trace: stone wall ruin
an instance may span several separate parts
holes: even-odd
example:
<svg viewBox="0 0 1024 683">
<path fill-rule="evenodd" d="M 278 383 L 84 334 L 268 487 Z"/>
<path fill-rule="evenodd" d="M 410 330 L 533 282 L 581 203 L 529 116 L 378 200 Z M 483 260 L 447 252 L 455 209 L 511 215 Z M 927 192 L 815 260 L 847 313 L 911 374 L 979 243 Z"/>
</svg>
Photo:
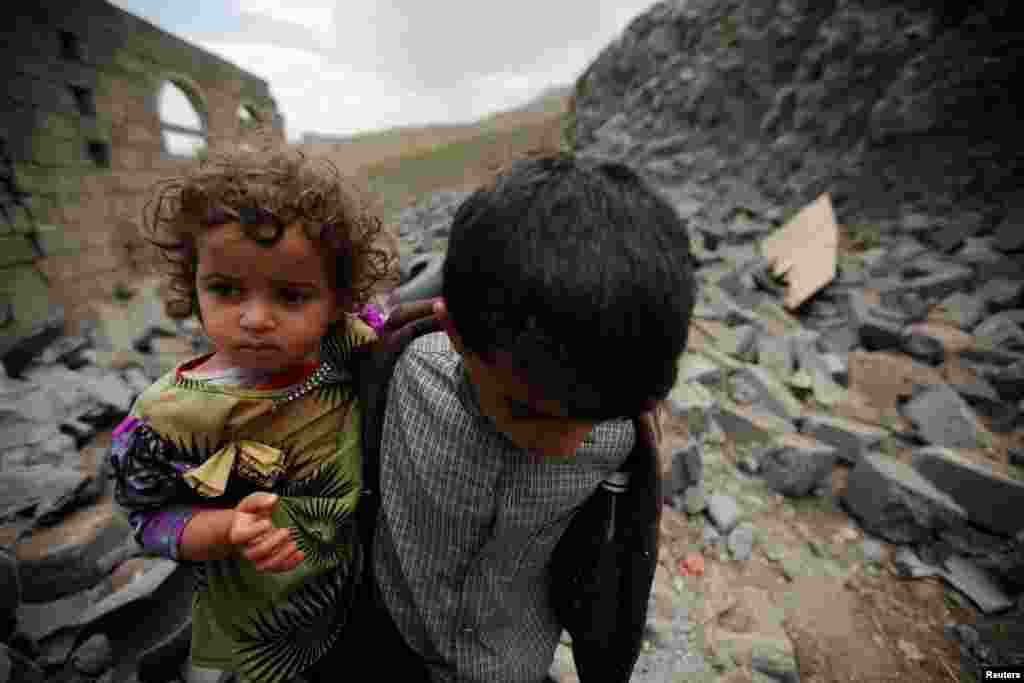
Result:
<svg viewBox="0 0 1024 683">
<path fill-rule="evenodd" d="M 193 157 L 229 146 L 283 141 L 283 121 L 265 81 L 102 0 L 35 0 L 18 0 L 6 6 L 0 45 L 0 75 L 5 87 L 0 99 L 0 347 L 40 325 L 59 306 L 71 323 L 82 319 L 90 301 L 110 296 L 120 283 L 137 276 L 142 259 L 137 228 L 143 207 L 155 182 L 195 161 Z M 188 105 L 174 109 L 165 105 L 175 100 Z"/>
</svg>

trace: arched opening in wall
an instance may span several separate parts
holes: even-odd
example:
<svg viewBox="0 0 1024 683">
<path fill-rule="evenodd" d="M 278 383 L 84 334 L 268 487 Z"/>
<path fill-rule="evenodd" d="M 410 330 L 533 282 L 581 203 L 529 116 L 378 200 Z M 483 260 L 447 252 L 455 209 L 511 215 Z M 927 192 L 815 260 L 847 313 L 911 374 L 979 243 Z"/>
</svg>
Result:
<svg viewBox="0 0 1024 683">
<path fill-rule="evenodd" d="M 206 127 L 202 117 L 194 105 L 195 98 L 190 97 L 179 84 L 167 80 L 161 88 L 158 103 L 162 137 L 164 151 L 173 156 L 193 158 L 199 155 L 206 147 Z"/>
<path fill-rule="evenodd" d="M 262 124 L 260 116 L 252 106 L 245 104 L 240 104 L 236 112 L 238 123 L 240 140 L 239 149 L 244 152 L 254 152 L 256 149 L 251 142 L 251 136 L 253 132 L 258 130 Z"/>
<path fill-rule="evenodd" d="M 238 106 L 237 115 L 240 127 L 243 131 L 250 130 L 259 126 L 260 122 L 260 118 L 254 108 L 245 104 Z"/>
</svg>

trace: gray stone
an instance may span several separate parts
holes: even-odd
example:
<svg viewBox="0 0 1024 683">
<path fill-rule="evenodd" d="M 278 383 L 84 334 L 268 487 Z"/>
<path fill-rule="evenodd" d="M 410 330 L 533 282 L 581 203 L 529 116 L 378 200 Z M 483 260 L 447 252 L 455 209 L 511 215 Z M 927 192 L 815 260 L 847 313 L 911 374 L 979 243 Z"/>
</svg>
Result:
<svg viewBox="0 0 1024 683">
<path fill-rule="evenodd" d="M 690 443 L 687 447 L 676 452 L 673 456 L 673 481 L 672 494 L 681 493 L 690 487 L 700 483 L 702 479 L 703 466 L 700 447 L 695 439 L 691 439 Z"/>
<path fill-rule="evenodd" d="M 152 381 L 145 371 L 141 367 L 133 366 L 122 371 L 122 377 L 127 385 L 136 396 L 144 391 L 151 385 Z"/>
<path fill-rule="evenodd" d="M 160 559 L 147 571 L 140 577 L 125 585 L 122 589 L 110 594 L 102 600 L 90 605 L 77 616 L 77 624 L 84 627 L 98 620 L 122 609 L 128 604 L 148 598 L 180 567 L 178 563 L 168 559 Z"/>
<path fill-rule="evenodd" d="M 953 322 L 962 329 L 971 330 L 983 319 L 986 313 L 985 301 L 979 297 L 961 292 L 955 292 L 940 303 L 940 307 L 943 309 L 945 318 Z"/>
<path fill-rule="evenodd" d="M 772 445 L 758 454 L 759 473 L 773 490 L 787 497 L 803 497 L 809 495 L 823 482 L 829 477 L 836 460 L 836 450 L 829 446 L 822 444 L 815 446 Z"/>
<path fill-rule="evenodd" d="M 425 266 L 408 281 L 397 288 L 389 295 L 388 302 L 392 306 L 408 302 L 439 296 L 443 282 L 443 266 L 444 260 L 442 255 L 434 255 Z"/>
<path fill-rule="evenodd" d="M 976 296 L 981 299 L 989 310 L 1000 311 L 1014 308 L 1024 303 L 1024 282 L 1002 278 L 997 278 L 988 281 L 975 292 Z"/>
<path fill-rule="evenodd" d="M 881 293 L 880 298 L 881 307 L 895 314 L 902 315 L 908 323 L 923 321 L 930 313 L 931 303 L 912 291 L 891 291 Z"/>
<path fill-rule="evenodd" d="M 939 534 L 940 541 L 945 544 L 956 553 L 969 557 L 974 557 L 992 555 L 999 553 L 1005 550 L 1010 542 L 1004 537 L 987 533 L 969 525 L 965 525 L 945 530 Z"/>
<path fill-rule="evenodd" d="M 729 534 L 727 543 L 729 551 L 734 559 L 738 561 L 744 561 L 750 558 L 756 541 L 756 528 L 750 523 L 744 522 L 736 526 Z"/>
<path fill-rule="evenodd" d="M 732 378 L 734 385 L 740 385 L 753 392 L 745 396 L 746 400 L 742 400 L 734 395 L 734 399 L 738 402 L 754 404 L 786 420 L 793 420 L 799 417 L 803 411 L 801 405 L 782 381 L 763 367 L 748 365 L 733 374 Z"/>
<path fill-rule="evenodd" d="M 722 368 L 700 353 L 685 352 L 680 358 L 677 382 L 687 383 L 692 382 L 699 382 L 706 385 L 717 385 L 721 380 L 723 373 Z"/>
<path fill-rule="evenodd" d="M 96 601 L 96 591 L 87 589 L 54 601 L 42 602 L 22 603 L 18 610 L 18 620 L 19 630 L 34 640 L 39 641 L 63 629 L 76 627 L 79 623 L 79 617 L 87 611 Z"/>
<path fill-rule="evenodd" d="M 877 539 L 871 538 L 864 538 L 861 543 L 861 553 L 866 561 L 878 564 L 883 562 L 886 556 L 886 550 L 884 544 Z"/>
<path fill-rule="evenodd" d="M 1024 449 L 1018 448 L 1011 448 L 1008 452 L 1008 459 L 1010 464 L 1019 467 L 1024 467 Z"/>
<path fill-rule="evenodd" d="M 745 324 L 732 328 L 726 328 L 715 340 L 715 344 L 721 351 L 737 358 L 749 356 L 756 348 L 758 334 L 755 325 Z"/>
<path fill-rule="evenodd" d="M 977 325 L 973 332 L 978 343 L 986 343 L 993 348 L 1012 351 L 1019 351 L 1024 348 L 1024 328 L 1015 322 L 1008 316 L 1004 314 L 995 314 Z"/>
<path fill-rule="evenodd" d="M 71 439 L 75 449 L 79 449 L 88 444 L 96 435 L 99 432 L 95 426 L 78 419 L 70 418 L 60 424 L 59 429 L 62 435 Z"/>
<path fill-rule="evenodd" d="M 70 467 L 60 467 L 44 464 L 27 467 L 6 467 L 0 471 L 0 519 L 30 509 L 44 501 L 58 498 L 75 489 L 83 479 L 82 473 Z"/>
<path fill-rule="evenodd" d="M 815 335 L 809 332 L 804 332 L 794 336 L 793 343 L 800 372 L 808 377 L 810 381 L 810 387 L 817 402 L 824 406 L 831 406 L 844 401 L 847 396 L 846 390 L 833 378 L 833 369 L 824 355 L 817 350 L 818 345 Z"/>
<path fill-rule="evenodd" d="M 872 304 L 868 304 L 861 293 L 855 292 L 850 295 L 850 305 L 851 321 L 856 329 L 862 346 L 866 349 L 874 351 L 895 348 L 900 346 L 906 321 L 902 315 Z"/>
<path fill-rule="evenodd" d="M 925 240 L 932 244 L 939 250 L 943 252 L 950 252 L 963 244 L 966 240 L 979 232 L 984 226 L 980 216 L 972 215 L 968 220 L 955 220 L 949 221 L 940 229 L 921 234 Z"/>
<path fill-rule="evenodd" d="M 708 514 L 718 530 L 723 534 L 727 534 L 734 529 L 742 516 L 742 512 L 734 497 L 723 494 L 712 494 L 708 500 Z"/>
<path fill-rule="evenodd" d="M 1024 210 L 1018 207 L 1010 211 L 996 229 L 994 247 L 1002 252 L 1018 252 L 1024 249 Z"/>
<path fill-rule="evenodd" d="M 943 576 L 949 583 L 966 595 L 986 614 L 990 614 L 1003 611 L 1013 607 L 1013 601 L 996 583 L 988 573 L 970 560 L 957 556 L 952 556 L 946 560 Z"/>
<path fill-rule="evenodd" d="M 697 382 L 677 382 L 670 392 L 667 398 L 667 407 L 673 414 L 683 417 L 688 417 L 693 410 L 703 412 L 707 411 L 715 405 L 715 397 L 707 387 Z"/>
<path fill-rule="evenodd" d="M 770 371 L 777 377 L 784 380 L 792 374 L 796 366 L 796 357 L 791 338 L 787 337 L 773 336 L 763 332 L 757 336 L 757 359 L 760 366 Z"/>
<path fill-rule="evenodd" d="M 846 490 L 842 497 L 842 503 L 857 518 L 868 532 L 894 543 L 913 543 L 925 541 L 942 530 L 966 523 L 968 513 L 950 497 L 909 466 L 882 454 L 867 454 L 850 472 Z"/>
<path fill-rule="evenodd" d="M 887 435 L 886 430 L 842 418 L 818 414 L 805 416 L 801 424 L 801 431 L 821 442 L 833 446 L 837 458 L 846 464 L 855 465 L 868 453 L 876 449 Z"/>
<path fill-rule="evenodd" d="M 903 407 L 903 412 L 915 425 L 920 434 L 931 444 L 955 448 L 977 448 L 981 445 L 976 414 L 949 385 L 936 385 L 924 389 Z"/>
<path fill-rule="evenodd" d="M 936 274 L 912 278 L 885 286 L 882 292 L 894 293 L 913 292 L 924 299 L 929 300 L 940 300 L 969 285 L 974 277 L 974 269 L 964 266 L 954 265 L 949 267 L 943 272 Z"/>
<path fill-rule="evenodd" d="M 856 329 L 852 325 L 844 324 L 828 328 L 822 333 L 818 343 L 819 348 L 826 353 L 830 352 L 842 354 L 848 353 L 858 345 L 859 341 L 859 337 Z"/>
<path fill-rule="evenodd" d="M 907 578 L 925 578 L 937 576 L 941 576 L 943 572 L 941 568 L 929 564 L 922 561 L 912 549 L 905 547 L 901 547 L 896 553 L 893 558 L 893 564 L 898 573 Z"/>
<path fill-rule="evenodd" d="M 98 476 L 84 476 L 75 488 L 56 497 L 43 500 L 36 510 L 35 528 L 55 525 L 65 516 L 75 510 L 91 504 L 98 500 L 104 493 L 106 486 L 106 468 L 102 467 Z"/>
<path fill-rule="evenodd" d="M 47 318 L 31 329 L 21 334 L 6 334 L 0 338 L 0 359 L 9 378 L 19 378 L 30 363 L 48 346 L 53 343 L 62 335 L 65 324 L 65 317 L 63 308 L 54 308 Z"/>
<path fill-rule="evenodd" d="M 740 457 L 737 463 L 738 469 L 742 472 L 749 475 L 757 475 L 760 470 L 760 464 L 757 458 L 754 455 L 748 454 Z"/>
<path fill-rule="evenodd" d="M 924 477 L 949 496 L 966 511 L 971 522 L 994 533 L 1012 536 L 1024 529 L 1024 484 L 1001 476 L 963 458 L 953 451 L 945 448 L 924 448 L 916 451 L 912 457 L 912 466 Z"/>
<path fill-rule="evenodd" d="M 9 648 L 6 644 L 0 643 L 0 683 L 42 683 L 46 680 L 44 671 L 36 664 L 15 649 Z"/>
<path fill-rule="evenodd" d="M 721 542 L 723 537 L 712 523 L 704 523 L 702 534 L 702 539 L 705 545 L 711 546 Z"/>
<path fill-rule="evenodd" d="M 752 407 L 747 412 L 737 405 L 726 401 L 717 401 L 712 408 L 712 416 L 723 431 L 739 441 L 764 440 L 766 436 L 788 433 L 796 433 L 796 428 L 792 421 L 781 418 L 772 413 Z"/>
<path fill-rule="evenodd" d="M 1002 368 L 991 374 L 987 374 L 986 377 L 1004 401 L 1024 401 L 1024 361 Z"/>
<path fill-rule="evenodd" d="M 134 397 L 133 389 L 124 382 L 119 375 L 112 373 L 104 373 L 100 375 L 90 375 L 83 372 L 80 377 L 84 389 L 88 392 L 97 400 L 103 404 L 113 406 L 125 414 L 130 410 Z"/>
<path fill-rule="evenodd" d="M 999 396 L 997 392 L 990 382 L 981 377 L 976 376 L 969 383 L 957 384 L 951 385 L 958 393 L 973 405 L 980 403 L 978 402 L 991 404 L 999 402 Z"/>
<path fill-rule="evenodd" d="M 75 531 L 61 543 L 48 546 L 33 556 L 21 558 L 21 569 L 23 600 L 34 602 L 48 602 L 92 587 L 101 583 L 105 576 L 99 565 L 100 559 L 132 537 L 132 531 L 123 515 L 109 514 L 75 523 L 65 522 L 68 526 L 61 529 L 66 532 L 70 526 Z"/>
<path fill-rule="evenodd" d="M 113 661 L 113 653 L 111 645 L 106 635 L 102 634 L 96 634 L 91 637 L 75 650 L 72 656 L 72 663 L 77 672 L 96 677 L 109 668 Z"/>
<path fill-rule="evenodd" d="M 20 604 L 21 598 L 18 564 L 15 554 L 8 547 L 0 546 L 0 583 L 1 588 L 0 593 L 0 612 L 5 612 L 14 609 Z"/>
<path fill-rule="evenodd" d="M 45 441 L 37 446 L 36 450 L 37 458 L 37 462 L 42 462 L 55 465 L 60 465 L 72 458 L 78 457 L 78 446 L 75 438 L 63 433 L 58 433 L 53 435 Z"/>
</svg>

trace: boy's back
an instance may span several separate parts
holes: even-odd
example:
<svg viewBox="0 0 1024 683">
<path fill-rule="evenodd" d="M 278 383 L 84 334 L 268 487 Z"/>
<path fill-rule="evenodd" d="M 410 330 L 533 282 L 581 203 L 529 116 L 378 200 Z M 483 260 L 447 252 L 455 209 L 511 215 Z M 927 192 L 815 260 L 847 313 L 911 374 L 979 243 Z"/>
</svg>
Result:
<svg viewBox="0 0 1024 683">
<path fill-rule="evenodd" d="M 437 680 L 536 683 L 545 677 L 561 630 L 550 595 L 552 553 L 576 512 L 606 478 L 621 466 L 639 439 L 633 418 L 651 411 L 674 384 L 679 356 L 684 349 L 694 295 L 687 234 L 673 210 L 624 165 L 587 165 L 568 157 L 522 162 L 468 198 L 454 218 L 444 269 L 444 292 L 437 311 L 445 333 L 428 335 L 413 342 L 398 359 L 389 389 L 380 450 L 380 505 L 373 547 L 373 575 L 393 624 Z M 651 574 L 645 571 L 641 611 L 645 609 Z"/>
</svg>

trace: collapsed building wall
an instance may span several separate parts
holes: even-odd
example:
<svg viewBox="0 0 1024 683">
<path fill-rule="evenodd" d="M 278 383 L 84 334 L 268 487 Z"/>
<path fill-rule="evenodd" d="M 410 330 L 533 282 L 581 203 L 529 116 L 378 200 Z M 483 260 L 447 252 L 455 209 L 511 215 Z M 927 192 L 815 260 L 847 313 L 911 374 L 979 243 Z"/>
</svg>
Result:
<svg viewBox="0 0 1024 683">
<path fill-rule="evenodd" d="M 63 307 L 69 320 L 75 321 L 88 311 L 88 302 L 111 295 L 118 283 L 136 276 L 142 243 L 137 230 L 143 208 L 157 180 L 182 170 L 198 156 L 227 146 L 283 142 L 283 122 L 265 81 L 102 0 L 34 0 L 15 0 L 0 31 L 0 78 L 5 86 L 0 97 L 0 340 L 14 338 L 35 327 L 56 306 Z"/>
</svg>

